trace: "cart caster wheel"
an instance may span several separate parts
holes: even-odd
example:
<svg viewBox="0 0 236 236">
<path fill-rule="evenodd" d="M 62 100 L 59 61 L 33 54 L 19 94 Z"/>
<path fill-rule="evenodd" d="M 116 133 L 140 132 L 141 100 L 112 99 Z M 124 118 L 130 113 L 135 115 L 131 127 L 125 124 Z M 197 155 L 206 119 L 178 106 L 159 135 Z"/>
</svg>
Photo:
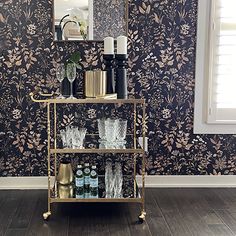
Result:
<svg viewBox="0 0 236 236">
<path fill-rule="evenodd" d="M 139 215 L 138 220 L 138 224 L 142 224 L 144 221 L 144 219 L 142 217 L 141 219 Z"/>
<path fill-rule="evenodd" d="M 50 218 L 51 212 L 46 212 L 42 214 L 44 215 L 43 216 L 44 220 L 48 220 L 49 216 Z"/>
<path fill-rule="evenodd" d="M 142 211 L 144 212 L 141 212 L 141 215 L 137 218 L 139 218 L 139 223 L 142 224 L 145 220 L 146 212 Z"/>
</svg>

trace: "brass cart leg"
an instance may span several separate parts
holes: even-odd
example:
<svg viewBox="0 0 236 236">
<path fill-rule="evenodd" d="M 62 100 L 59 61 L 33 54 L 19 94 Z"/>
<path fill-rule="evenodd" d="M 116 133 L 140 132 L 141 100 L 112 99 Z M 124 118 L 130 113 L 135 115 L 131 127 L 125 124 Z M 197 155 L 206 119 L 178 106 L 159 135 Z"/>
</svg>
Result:
<svg viewBox="0 0 236 236">
<path fill-rule="evenodd" d="M 134 106 L 133 117 L 133 144 L 135 150 L 137 147 L 137 139 L 136 135 L 137 115 L 137 106 L 135 102 Z M 136 173 L 137 175 L 136 166 L 137 165 L 136 158 L 136 154 L 134 154 L 134 172 L 133 170 L 134 178 L 133 176 L 134 180 L 134 197 L 136 197 L 136 192 L 137 194 L 136 187 L 137 186 L 136 179 Z"/>
<path fill-rule="evenodd" d="M 51 176 L 50 169 L 50 103 L 47 103 L 47 121 L 48 125 L 47 129 L 48 135 L 48 211 L 44 213 L 43 214 L 44 221 L 45 219 L 46 221 L 51 214 L 50 197 L 51 197 L 50 194 L 51 194 L 50 191 L 50 174 Z"/>
<path fill-rule="evenodd" d="M 57 149 L 57 105 L 58 104 L 54 103 L 54 149 Z M 55 177 L 54 192 L 56 198 L 57 196 L 57 186 L 56 182 L 57 176 L 57 154 L 55 151 L 54 156 L 54 173 Z"/>
<path fill-rule="evenodd" d="M 145 170 L 146 156 L 145 151 L 143 155 L 142 158 L 142 209 L 141 213 L 139 217 L 139 221 L 142 223 L 145 219 L 146 214 L 145 207 Z M 143 144 L 143 149 L 145 150 L 145 115 L 146 117 L 145 108 L 145 104 L 143 104 L 143 111 L 142 124 L 142 128 Z"/>
<path fill-rule="evenodd" d="M 143 154 L 142 161 L 142 207 L 141 214 L 139 216 L 139 221 L 142 223 L 145 219 L 146 214 L 145 207 L 145 162 L 146 162 L 145 158 L 145 154 Z"/>
</svg>

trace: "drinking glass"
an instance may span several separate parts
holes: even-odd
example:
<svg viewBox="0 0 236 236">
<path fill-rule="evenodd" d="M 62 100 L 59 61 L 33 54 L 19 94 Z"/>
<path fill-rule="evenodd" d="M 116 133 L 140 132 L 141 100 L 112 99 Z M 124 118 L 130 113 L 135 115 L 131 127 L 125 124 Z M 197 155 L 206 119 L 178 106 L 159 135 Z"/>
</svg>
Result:
<svg viewBox="0 0 236 236">
<path fill-rule="evenodd" d="M 72 136 L 71 135 L 72 139 L 71 141 L 72 145 L 73 150 L 74 148 L 79 148 L 79 146 L 80 146 L 78 141 L 80 137 L 79 136 L 79 131 L 77 127 L 73 127 L 71 132 Z"/>
<path fill-rule="evenodd" d="M 113 196 L 114 181 L 114 177 L 112 167 L 112 163 L 111 159 L 107 159 L 105 169 L 105 184 L 106 198 L 112 198 Z"/>
<path fill-rule="evenodd" d="M 66 129 L 66 134 L 67 142 L 67 146 L 68 148 L 72 148 L 73 147 L 72 143 L 73 137 L 74 132 L 73 134 L 73 127 L 69 126 L 67 126 Z"/>
<path fill-rule="evenodd" d="M 127 120 L 124 120 L 121 119 L 117 120 L 117 137 L 116 137 L 118 141 L 124 141 L 126 137 L 127 129 Z"/>
<path fill-rule="evenodd" d="M 101 140 L 105 140 L 106 136 L 105 135 L 105 119 L 104 118 L 102 119 L 97 119 L 98 125 L 99 137 Z"/>
<path fill-rule="evenodd" d="M 112 119 L 109 119 L 105 120 L 105 132 L 106 140 L 109 142 L 114 142 L 116 140 L 117 134 L 117 121 Z"/>
<path fill-rule="evenodd" d="M 56 77 L 59 82 L 60 82 L 60 93 L 58 97 L 56 98 L 60 99 L 63 99 L 64 97 L 62 94 L 62 81 L 64 80 L 65 74 L 65 68 L 64 64 L 60 63 L 62 64 L 58 64 L 56 67 Z"/>
<path fill-rule="evenodd" d="M 64 130 L 60 130 L 60 134 L 62 141 L 63 148 L 67 148 L 68 147 L 67 136 L 67 132 Z"/>
<path fill-rule="evenodd" d="M 79 130 L 79 143 L 80 147 L 83 147 L 84 141 L 86 135 L 87 129 L 86 128 L 82 128 L 80 129 Z"/>
<path fill-rule="evenodd" d="M 115 165 L 115 172 L 114 181 L 115 179 L 114 188 L 114 198 L 122 198 L 122 190 L 123 180 L 123 176 L 121 164 L 120 162 L 116 162 Z"/>
<path fill-rule="evenodd" d="M 76 76 L 76 65 L 73 63 L 69 63 L 68 65 L 67 63 L 66 74 L 67 72 L 67 77 L 70 83 L 71 90 L 70 97 L 69 95 L 68 99 L 76 99 L 73 95 L 73 81 L 75 80 Z"/>
<path fill-rule="evenodd" d="M 72 148 L 82 148 L 83 146 L 83 144 L 87 130 L 88 129 L 84 128 L 79 129 L 76 127 L 72 128 L 73 131 L 72 132 Z"/>
</svg>

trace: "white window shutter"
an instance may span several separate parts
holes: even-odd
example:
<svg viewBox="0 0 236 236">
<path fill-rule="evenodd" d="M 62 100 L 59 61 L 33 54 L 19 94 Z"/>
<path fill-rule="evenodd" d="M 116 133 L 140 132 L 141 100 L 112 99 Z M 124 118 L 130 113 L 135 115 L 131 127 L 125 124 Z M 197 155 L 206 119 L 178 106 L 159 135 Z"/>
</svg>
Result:
<svg viewBox="0 0 236 236">
<path fill-rule="evenodd" d="M 236 0 L 211 0 L 211 15 L 209 31 L 210 31 L 209 44 L 209 85 L 208 108 L 207 123 L 231 124 L 236 124 L 236 16 L 235 12 L 236 6 Z"/>
</svg>

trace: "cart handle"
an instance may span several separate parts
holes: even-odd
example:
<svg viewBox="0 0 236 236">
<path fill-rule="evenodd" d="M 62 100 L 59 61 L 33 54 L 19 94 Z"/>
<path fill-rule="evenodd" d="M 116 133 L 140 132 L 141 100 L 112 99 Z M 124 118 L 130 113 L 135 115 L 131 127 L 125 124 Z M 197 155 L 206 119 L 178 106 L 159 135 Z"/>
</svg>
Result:
<svg viewBox="0 0 236 236">
<path fill-rule="evenodd" d="M 48 94 L 40 92 L 39 89 L 33 92 L 29 92 L 31 93 L 29 95 L 32 101 L 41 103 L 45 102 L 49 102 L 49 99 L 37 99 L 34 97 L 37 93 L 41 96 L 48 97 L 52 97 L 53 95 L 53 93 L 50 93 Z"/>
</svg>

